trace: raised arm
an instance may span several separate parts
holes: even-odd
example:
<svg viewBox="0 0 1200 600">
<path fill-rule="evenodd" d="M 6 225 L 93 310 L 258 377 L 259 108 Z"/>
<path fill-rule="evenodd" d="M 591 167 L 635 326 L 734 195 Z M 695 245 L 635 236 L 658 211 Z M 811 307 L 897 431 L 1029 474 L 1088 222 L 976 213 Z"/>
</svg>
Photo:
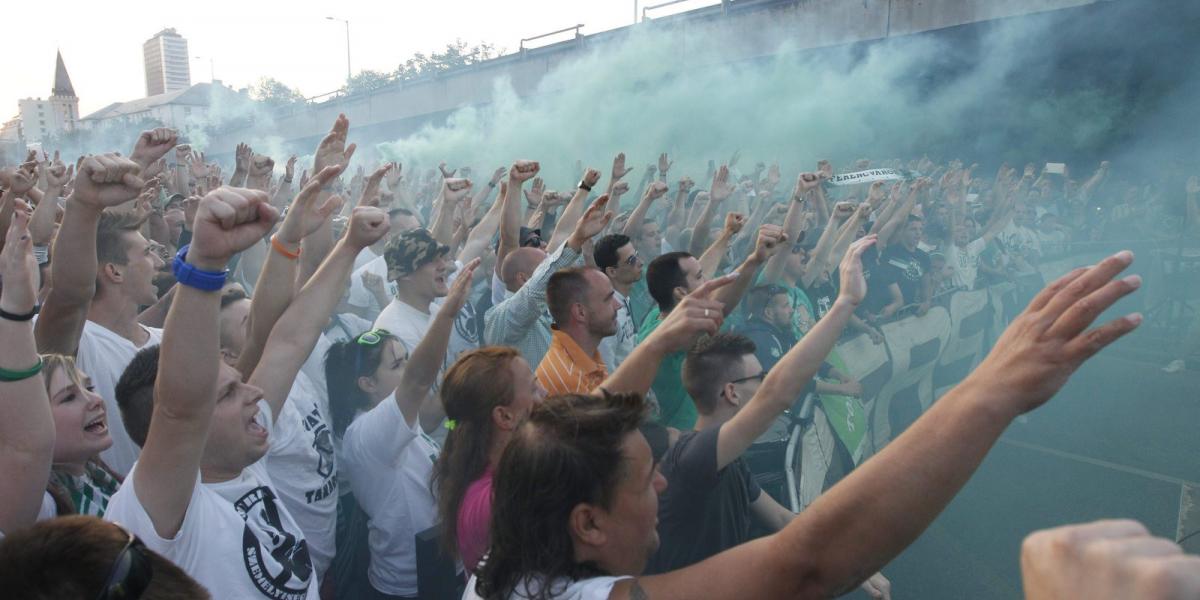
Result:
<svg viewBox="0 0 1200 600">
<path fill-rule="evenodd" d="M 794 403 L 829 354 L 854 311 L 866 295 L 867 284 L 863 274 L 861 254 L 875 242 L 874 236 L 867 236 L 856 242 L 847 253 L 840 267 L 842 285 L 837 298 L 827 314 L 817 322 L 807 334 L 779 360 L 746 405 L 728 422 L 722 426 L 718 436 L 717 451 L 717 469 L 722 469 L 742 455 L 769 427 L 780 414 Z"/>
<path fill-rule="evenodd" d="M 393 396 L 410 427 L 414 425 L 445 361 L 450 336 L 456 318 L 469 298 L 475 270 L 481 261 L 477 258 L 464 265 L 463 270 L 456 278 L 428 330 L 419 343 L 410 353 L 397 388 Z"/>
<path fill-rule="evenodd" d="M 621 152 L 616 155 L 613 162 L 610 181 L 604 193 L 612 197 L 616 184 L 622 180 L 633 169 L 625 167 L 626 161 L 625 153 Z M 614 203 L 614 207 L 619 208 L 619 204 Z"/>
<path fill-rule="evenodd" d="M 129 157 L 129 158 L 139 166 L 142 171 L 148 170 L 152 164 L 158 161 L 177 145 L 178 133 L 171 128 L 154 128 L 156 129 L 141 132 Z"/>
<path fill-rule="evenodd" d="M 1138 286 L 1137 278 L 1113 279 L 1133 258 L 1125 251 L 1088 269 L 1078 269 L 1044 289 L 1009 327 L 981 365 L 890 444 L 832 488 L 779 533 L 737 547 L 686 569 L 617 584 L 609 598 L 616 599 L 651 597 L 662 600 L 690 598 L 826 598 L 844 594 L 898 554 L 926 528 L 965 483 L 1006 427 L 1019 415 L 1046 403 L 1086 359 L 1129 331 L 1142 321 L 1140 315 L 1129 315 L 1092 330 L 1084 331 L 1102 312 Z"/>
<path fill-rule="evenodd" d="M 35 209 L 29 226 L 33 244 L 37 246 L 48 246 L 53 234 L 55 219 L 58 207 L 58 202 L 67 184 L 71 180 L 74 169 L 73 165 L 65 168 L 61 163 L 56 163 L 45 169 L 45 181 L 47 186 Z"/>
<path fill-rule="evenodd" d="M 806 198 L 813 190 L 820 187 L 820 181 L 816 173 L 801 173 L 798 177 L 792 192 L 788 209 L 784 219 L 782 228 L 788 240 L 798 240 L 801 232 L 805 225 L 805 218 Z M 787 253 L 781 252 L 771 257 L 765 266 L 762 279 L 764 283 L 773 283 L 779 280 L 782 275 L 787 258 Z"/>
<path fill-rule="evenodd" d="M 431 231 L 435 239 L 441 244 L 450 245 L 453 237 L 454 229 L 453 225 L 454 215 L 459 203 L 470 194 L 472 184 L 469 179 L 453 178 L 443 179 L 441 194 L 435 206 L 435 214 L 431 224 Z"/>
<path fill-rule="evenodd" d="M 118 206 L 139 196 L 144 183 L 138 175 L 140 167 L 132 161 L 114 154 L 88 156 L 81 164 L 72 195 L 68 198 L 62 224 L 56 239 L 53 255 L 56 266 L 70 265 L 70 268 L 51 268 L 51 288 L 35 328 L 40 352 L 75 355 L 91 301 L 95 292 L 98 263 L 96 241 L 100 217 L 105 208 Z"/>
<path fill-rule="evenodd" d="M 314 154 L 313 176 L 323 171 L 326 167 L 337 166 L 344 173 L 356 149 L 356 144 L 347 144 L 349 121 L 344 114 L 339 114 L 329 131 L 319 143 Z M 298 279 L 298 288 L 310 278 L 331 250 L 334 243 L 332 228 L 332 220 L 335 215 L 330 215 L 322 227 L 311 235 L 305 237 L 302 246 Z M 322 187 L 315 201 L 322 206 L 333 193 L 332 188 L 333 180 Z M 302 180 L 299 186 L 303 187 L 307 184 Z"/>
<path fill-rule="evenodd" d="M 709 190 L 708 201 L 694 226 L 689 251 L 694 255 L 700 255 L 708 244 L 709 230 L 713 215 L 721 203 L 726 200 L 733 194 L 734 188 L 729 181 L 729 167 L 722 165 L 713 176 L 712 183 Z"/>
<path fill-rule="evenodd" d="M 692 179 L 685 177 L 679 181 L 675 198 L 667 215 L 667 223 L 663 234 L 665 238 L 672 247 L 679 247 L 679 237 L 682 233 L 686 225 L 687 211 L 686 201 L 690 191 L 694 186 Z"/>
<path fill-rule="evenodd" d="M 638 204 L 633 211 L 627 221 L 622 232 L 624 235 L 634 238 L 639 236 L 645 219 L 648 212 L 653 201 L 665 195 L 668 190 L 666 182 L 656 181 L 646 187 L 645 192 Z"/>
<path fill-rule="evenodd" d="M 491 244 L 499 228 L 503 204 L 502 199 L 498 198 L 475 226 L 470 229 L 465 242 L 457 257 L 459 261 L 465 264 L 483 255 Z M 506 188 L 508 184 L 501 184 L 501 195 Z M 503 168 L 497 171 L 502 172 Z"/>
<path fill-rule="evenodd" d="M 927 179 L 918 179 L 910 188 L 908 195 L 900 206 L 890 217 L 887 223 L 881 227 L 878 233 L 879 244 L 882 249 L 890 243 L 891 237 L 907 220 L 915 204 L 918 194 L 928 188 L 930 184 Z"/>
<path fill-rule="evenodd" d="M 522 189 L 524 182 L 534 177 L 540 169 L 538 162 L 532 161 L 517 160 L 509 170 L 509 177 L 506 193 L 502 195 L 504 204 L 502 209 L 500 229 L 500 238 L 495 269 L 496 276 L 500 276 L 503 263 L 508 254 L 519 247 L 519 240 L 521 221 Z"/>
<path fill-rule="evenodd" d="M 181 284 L 169 311 L 163 335 L 154 392 L 154 405 L 148 434 L 133 475 L 138 497 L 160 537 L 172 540 L 181 526 L 191 498 L 217 398 L 217 382 L 220 362 L 218 332 L 220 293 Z M 194 236 L 186 257 L 186 263 L 203 272 L 222 273 L 232 256 L 262 239 L 278 217 L 265 192 L 238 188 L 221 188 L 208 194 L 201 200 L 193 228 Z"/>
<path fill-rule="evenodd" d="M 32 321 L 22 318 L 33 313 L 37 297 L 34 280 L 37 268 L 28 227 L 30 216 L 28 204 L 15 200 L 14 211 L 0 256 L 0 276 L 5 284 L 0 289 L 0 307 L 7 315 L 0 318 L 0 366 L 8 374 L 19 373 L 24 377 L 14 381 L 11 375 L 0 381 L 0 475 L 4 480 L 5 491 L 0 496 L 0 532 L 10 533 L 33 524 L 38 514 L 49 476 L 55 441 L 55 429 L 43 377 L 39 372 L 41 363 L 35 346 Z"/>
<path fill-rule="evenodd" d="M 698 260 L 701 266 L 701 271 L 706 279 L 713 277 L 727 252 L 733 238 L 745 227 L 746 219 L 744 215 L 737 213 L 731 212 L 726 214 L 724 226 L 721 233 L 705 250 Z"/>
<path fill-rule="evenodd" d="M 598 170 L 587 167 L 571 198 L 557 220 L 555 228 L 550 238 L 547 250 L 552 253 L 560 244 L 565 242 L 588 205 L 587 198 L 599 180 L 600 174 Z"/>
<path fill-rule="evenodd" d="M 732 313 L 745 293 L 749 289 L 756 278 L 760 268 L 772 256 L 780 250 L 788 240 L 778 225 L 764 224 L 759 229 L 754 251 L 746 258 L 736 271 L 738 276 L 733 283 L 720 289 L 716 294 L 715 298 L 723 303 L 726 316 Z"/>
<path fill-rule="evenodd" d="M 256 283 L 251 303 L 246 341 L 237 363 L 237 369 L 245 381 L 256 371 L 269 337 L 292 300 L 296 284 L 299 258 L 303 256 L 302 247 L 303 240 L 318 231 L 342 206 L 342 197 L 333 195 L 319 205 L 320 189 L 342 173 L 340 165 L 326 167 L 307 182 L 288 211 L 281 226 L 270 241 L 272 248 L 268 252 Z"/>
<path fill-rule="evenodd" d="M 347 286 L 355 259 L 361 250 L 382 238 L 388 232 L 388 218 L 386 213 L 376 207 L 356 207 L 353 212 L 347 231 L 314 275 L 291 303 L 270 332 L 262 358 L 248 381 L 263 390 L 264 398 L 271 407 L 274 415 L 280 414 L 299 369 L 310 355 L 319 336 Z"/>
</svg>

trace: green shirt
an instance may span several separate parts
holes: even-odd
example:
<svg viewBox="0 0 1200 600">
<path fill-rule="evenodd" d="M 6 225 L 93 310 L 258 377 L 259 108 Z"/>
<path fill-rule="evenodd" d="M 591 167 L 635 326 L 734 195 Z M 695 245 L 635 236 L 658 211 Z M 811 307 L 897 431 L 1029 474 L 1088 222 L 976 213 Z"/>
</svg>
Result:
<svg viewBox="0 0 1200 600">
<path fill-rule="evenodd" d="M 681 377 L 682 365 L 687 353 L 675 352 L 665 357 L 662 361 L 651 388 L 656 398 L 658 409 L 657 421 L 664 426 L 673 427 L 685 431 L 693 429 L 697 418 L 697 414 L 694 403 L 684 388 Z M 637 340 L 640 345 L 662 322 L 659 308 L 654 307 L 646 317 L 640 329 Z"/>
<path fill-rule="evenodd" d="M 635 326 L 640 329 L 645 322 L 647 316 L 652 310 L 657 312 L 657 306 L 648 290 L 648 286 L 644 277 L 633 284 L 630 290 L 629 298 L 631 311 Z"/>
</svg>

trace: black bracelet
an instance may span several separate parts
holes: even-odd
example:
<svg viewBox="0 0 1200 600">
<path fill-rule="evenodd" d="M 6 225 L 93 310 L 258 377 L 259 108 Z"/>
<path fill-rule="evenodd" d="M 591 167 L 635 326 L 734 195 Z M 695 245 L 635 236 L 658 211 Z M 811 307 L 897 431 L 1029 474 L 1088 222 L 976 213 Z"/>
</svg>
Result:
<svg viewBox="0 0 1200 600">
<path fill-rule="evenodd" d="M 0 308 L 0 318 L 11 321 L 23 322 L 31 320 L 35 315 L 39 314 L 40 306 L 35 305 L 31 312 L 24 314 L 17 314 L 11 313 Z"/>
<path fill-rule="evenodd" d="M 578 185 L 578 188 L 589 192 L 592 191 L 592 186 L 588 185 L 587 185 L 585 181 L 581 180 Z"/>
</svg>

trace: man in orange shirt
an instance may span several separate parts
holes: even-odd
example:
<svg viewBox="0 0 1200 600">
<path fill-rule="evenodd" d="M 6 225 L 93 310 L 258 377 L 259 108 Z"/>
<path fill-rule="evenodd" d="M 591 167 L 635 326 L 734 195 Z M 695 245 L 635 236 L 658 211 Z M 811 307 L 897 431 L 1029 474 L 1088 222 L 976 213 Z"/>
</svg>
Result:
<svg viewBox="0 0 1200 600">
<path fill-rule="evenodd" d="M 601 340 L 617 333 L 617 312 L 620 306 L 609 278 L 597 269 L 582 267 L 561 270 L 550 277 L 547 287 L 547 306 L 554 322 L 550 348 L 536 370 L 537 378 L 549 395 L 589 393 L 605 379 L 608 371 L 598 351 Z"/>
</svg>

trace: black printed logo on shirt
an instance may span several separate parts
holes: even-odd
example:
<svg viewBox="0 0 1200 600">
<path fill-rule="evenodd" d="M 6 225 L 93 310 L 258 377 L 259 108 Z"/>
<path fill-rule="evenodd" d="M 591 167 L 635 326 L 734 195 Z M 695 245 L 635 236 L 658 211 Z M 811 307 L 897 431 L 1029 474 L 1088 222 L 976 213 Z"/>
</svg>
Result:
<svg viewBox="0 0 1200 600">
<path fill-rule="evenodd" d="M 275 600 L 302 600 L 306 598 L 313 569 L 306 541 L 297 533 L 286 529 L 280 504 L 273 490 L 266 486 L 259 486 L 241 497 L 234 503 L 234 507 L 246 522 L 243 535 L 243 558 L 248 574 L 258 590 L 266 597 Z"/>
<path fill-rule="evenodd" d="M 336 481 L 333 477 L 335 469 L 334 449 L 331 432 L 318 409 L 315 405 L 311 412 L 304 417 L 303 424 L 305 430 L 313 434 L 312 446 L 318 455 L 317 474 L 323 478 L 323 483 L 319 489 L 306 491 L 305 496 L 306 503 L 311 504 L 328 498 L 336 489 Z"/>
</svg>

